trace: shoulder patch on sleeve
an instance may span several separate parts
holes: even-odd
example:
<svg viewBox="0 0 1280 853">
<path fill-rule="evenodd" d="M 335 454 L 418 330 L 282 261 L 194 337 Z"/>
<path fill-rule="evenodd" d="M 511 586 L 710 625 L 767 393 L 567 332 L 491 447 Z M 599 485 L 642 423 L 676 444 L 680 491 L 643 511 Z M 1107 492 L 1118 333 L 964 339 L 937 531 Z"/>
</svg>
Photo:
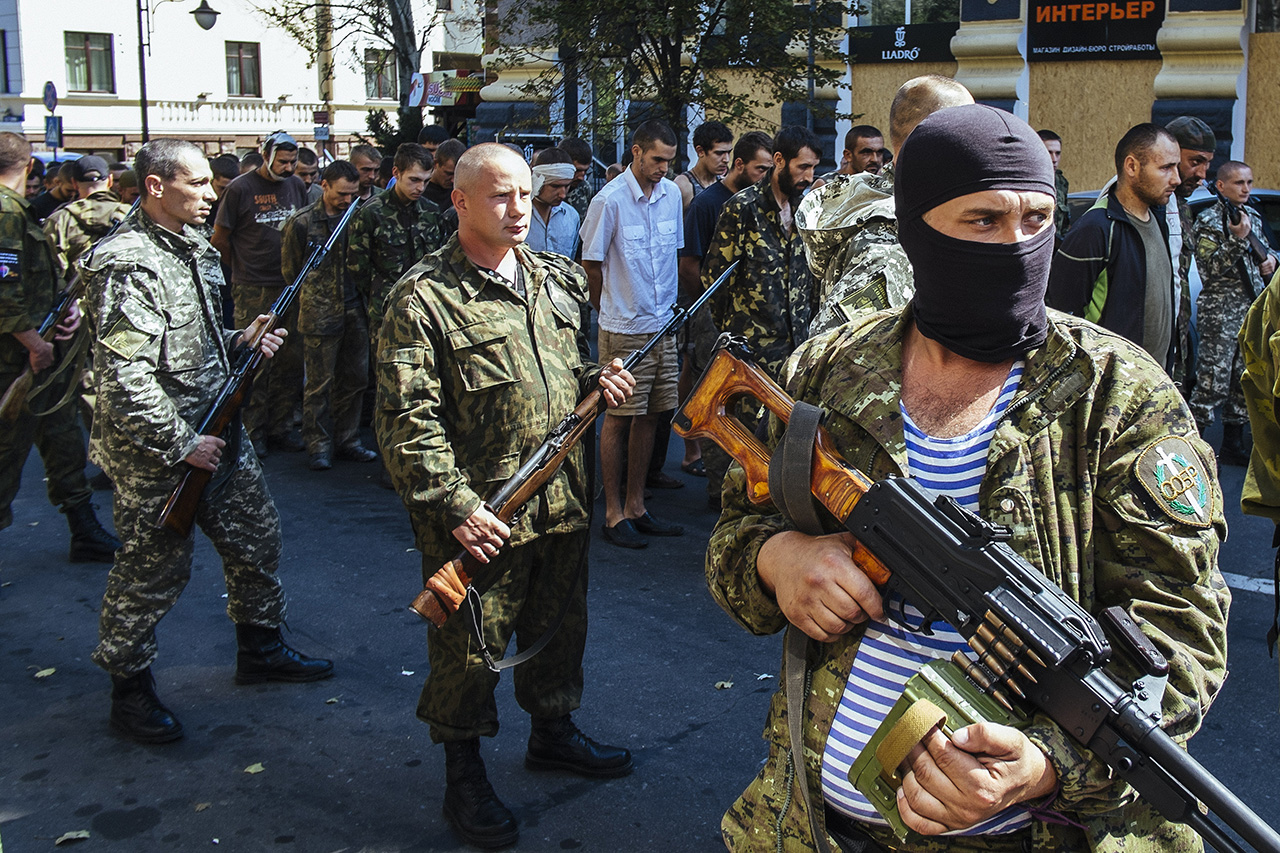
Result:
<svg viewBox="0 0 1280 853">
<path fill-rule="evenodd" d="M 21 274 L 20 265 L 20 258 L 17 252 L 5 250 L 0 250 L 0 280 L 5 280 L 19 278 Z"/>
<path fill-rule="evenodd" d="M 122 315 L 106 334 L 101 337 L 102 344 L 126 360 L 131 360 L 145 345 L 151 341 L 153 336 L 136 328 L 126 315 Z"/>
<path fill-rule="evenodd" d="M 1177 436 L 1166 436 L 1152 443 L 1140 452 L 1134 465 L 1134 473 L 1141 486 L 1166 515 L 1175 522 L 1199 528 L 1210 528 L 1214 514 L 1213 495 L 1200 458 L 1185 439 Z"/>
</svg>

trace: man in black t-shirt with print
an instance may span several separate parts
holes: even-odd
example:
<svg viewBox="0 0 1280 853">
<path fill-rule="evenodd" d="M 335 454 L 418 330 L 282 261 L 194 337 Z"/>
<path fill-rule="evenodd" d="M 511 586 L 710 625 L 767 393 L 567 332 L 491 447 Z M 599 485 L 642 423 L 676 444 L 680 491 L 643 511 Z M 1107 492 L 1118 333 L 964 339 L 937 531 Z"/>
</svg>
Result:
<svg viewBox="0 0 1280 853">
<path fill-rule="evenodd" d="M 237 327 L 243 328 L 260 314 L 267 313 L 285 285 L 281 267 L 281 231 L 285 222 L 295 211 L 307 205 L 306 186 L 294 173 L 299 152 L 296 141 L 282 130 L 268 136 L 263 146 L 263 164 L 230 182 L 220 201 L 211 242 L 232 269 L 232 290 Z M 294 336 L 265 367 L 242 410 L 243 423 L 260 458 L 270 449 L 299 453 L 305 446 L 294 428 L 300 420 L 303 376 L 302 346 L 296 334 L 298 306 L 296 302 L 280 324 Z"/>
</svg>

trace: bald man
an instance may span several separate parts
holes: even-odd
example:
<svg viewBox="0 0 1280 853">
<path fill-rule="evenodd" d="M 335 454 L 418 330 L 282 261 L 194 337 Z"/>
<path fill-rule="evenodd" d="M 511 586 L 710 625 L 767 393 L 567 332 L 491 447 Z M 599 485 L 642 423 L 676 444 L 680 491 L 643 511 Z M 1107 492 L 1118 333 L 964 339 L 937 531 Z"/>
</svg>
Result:
<svg viewBox="0 0 1280 853">
<path fill-rule="evenodd" d="M 478 738 L 495 736 L 499 726 L 494 696 L 498 675 L 486 666 L 485 654 L 501 655 L 514 633 L 522 651 L 550 632 L 551 637 L 538 656 L 514 670 L 516 702 L 533 717 L 525 765 L 534 770 L 564 770 L 595 778 L 622 776 L 632 771 L 629 750 L 601 745 L 579 732 L 569 716 L 580 704 L 587 623 L 585 581 L 590 499 L 581 449 L 575 447 L 549 485 L 527 504 L 524 514 L 508 527 L 484 502 L 584 394 L 599 386 L 611 408 L 630 396 L 634 382 L 617 359 L 603 371 L 582 361 L 575 341 L 588 286 L 583 270 L 564 256 L 525 247 L 531 208 L 531 171 L 522 158 L 501 144 L 472 147 L 458 158 L 451 197 L 458 214 L 458 231 L 437 251 L 419 262 L 392 291 L 380 341 L 375 428 L 389 473 L 410 514 L 426 577 L 463 549 L 481 564 L 476 578 L 483 609 L 482 640 L 473 635 L 469 615 L 460 613 L 428 637 L 430 671 L 416 710 L 435 742 L 446 745 L 445 817 L 464 842 L 488 849 L 510 845 L 518 839 L 517 821 L 488 784 Z"/>
</svg>

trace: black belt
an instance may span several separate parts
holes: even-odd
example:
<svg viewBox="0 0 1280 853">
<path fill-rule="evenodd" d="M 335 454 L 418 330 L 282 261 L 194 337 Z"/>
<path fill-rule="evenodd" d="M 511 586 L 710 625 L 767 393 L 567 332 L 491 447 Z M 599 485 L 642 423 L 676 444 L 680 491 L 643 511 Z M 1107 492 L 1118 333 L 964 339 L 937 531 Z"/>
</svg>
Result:
<svg viewBox="0 0 1280 853">
<path fill-rule="evenodd" d="M 842 853 L 887 853 L 887 851 L 866 833 L 857 822 L 825 804 L 825 822 L 827 831 L 837 842 Z"/>
</svg>

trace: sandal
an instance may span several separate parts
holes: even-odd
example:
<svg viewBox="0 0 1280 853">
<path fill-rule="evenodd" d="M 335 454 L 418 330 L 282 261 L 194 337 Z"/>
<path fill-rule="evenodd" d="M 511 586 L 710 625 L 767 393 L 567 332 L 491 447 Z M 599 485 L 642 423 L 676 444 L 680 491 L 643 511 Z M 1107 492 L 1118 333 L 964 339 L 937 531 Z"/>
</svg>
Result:
<svg viewBox="0 0 1280 853">
<path fill-rule="evenodd" d="M 700 477 L 706 477 L 707 475 L 703 460 L 700 458 L 690 463 L 682 463 L 680 467 L 683 472 L 689 475 Z"/>
</svg>

